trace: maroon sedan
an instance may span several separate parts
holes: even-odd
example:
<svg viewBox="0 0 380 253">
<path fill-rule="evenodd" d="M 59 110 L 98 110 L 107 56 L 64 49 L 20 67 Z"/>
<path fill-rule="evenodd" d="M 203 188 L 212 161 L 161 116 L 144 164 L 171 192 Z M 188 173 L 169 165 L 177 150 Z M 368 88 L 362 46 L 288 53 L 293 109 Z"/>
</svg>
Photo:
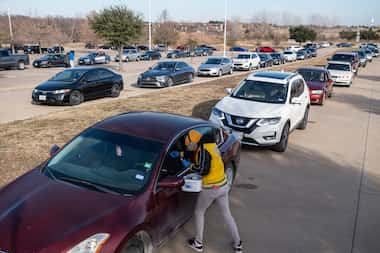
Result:
<svg viewBox="0 0 380 253">
<path fill-rule="evenodd" d="M 334 83 L 328 70 L 324 68 L 318 67 L 302 67 L 297 70 L 298 73 L 302 75 L 308 86 L 310 95 L 310 99 L 311 103 L 316 104 L 323 105 L 325 101 L 326 97 L 331 97 L 333 93 L 333 83 Z"/>
<path fill-rule="evenodd" d="M 181 151 L 184 147 L 184 137 L 192 128 L 202 133 L 204 141 L 217 141 L 225 162 L 228 180 L 231 185 L 239 163 L 240 141 L 234 133 L 229 133 L 208 121 L 163 113 L 141 112 L 123 114 L 104 120 L 85 130 L 62 148 L 55 146 L 51 149 L 51 157 L 39 166 L 0 190 L 0 252 L 25 253 L 74 253 L 151 252 L 163 242 L 169 235 L 191 218 L 194 208 L 197 194 L 184 192 L 180 188 L 183 183 L 183 176 L 188 172 L 170 154 L 174 151 Z"/>
<path fill-rule="evenodd" d="M 257 52 L 268 53 L 273 53 L 277 51 L 273 48 L 268 46 L 263 46 L 265 47 L 259 47 L 257 48 Z"/>
</svg>

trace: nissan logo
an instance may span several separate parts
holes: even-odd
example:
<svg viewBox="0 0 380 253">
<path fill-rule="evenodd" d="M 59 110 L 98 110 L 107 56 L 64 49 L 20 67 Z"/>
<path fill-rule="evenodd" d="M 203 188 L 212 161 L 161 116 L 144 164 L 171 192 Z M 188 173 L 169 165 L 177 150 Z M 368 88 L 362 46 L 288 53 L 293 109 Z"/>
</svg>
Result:
<svg viewBox="0 0 380 253">
<path fill-rule="evenodd" d="M 237 118 L 236 121 L 237 124 L 242 125 L 245 123 L 244 119 L 240 118 Z"/>
</svg>

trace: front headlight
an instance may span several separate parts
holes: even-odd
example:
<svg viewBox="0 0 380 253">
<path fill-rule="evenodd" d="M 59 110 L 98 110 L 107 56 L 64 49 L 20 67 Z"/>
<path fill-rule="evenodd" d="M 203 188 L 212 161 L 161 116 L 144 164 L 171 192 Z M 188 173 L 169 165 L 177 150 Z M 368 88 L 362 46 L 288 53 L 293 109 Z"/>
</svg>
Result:
<svg viewBox="0 0 380 253">
<path fill-rule="evenodd" d="M 346 79 L 350 79 L 351 77 L 352 76 L 348 75 L 344 77 Z"/>
<path fill-rule="evenodd" d="M 138 77 L 138 81 L 142 80 L 142 76 L 141 73 Z"/>
<path fill-rule="evenodd" d="M 168 78 L 167 76 L 157 76 L 156 79 L 157 81 L 162 82 L 166 82 Z"/>
<path fill-rule="evenodd" d="M 63 89 L 59 90 L 56 90 L 51 93 L 55 94 L 58 94 L 67 93 L 71 91 L 70 89 Z"/>
<path fill-rule="evenodd" d="M 38 91 L 39 90 L 35 89 L 34 88 L 33 93 L 37 93 Z"/>
<path fill-rule="evenodd" d="M 276 117 L 272 118 L 263 118 L 259 120 L 256 124 L 261 127 L 262 126 L 275 125 L 279 123 L 281 119 L 281 117 Z"/>
<path fill-rule="evenodd" d="M 220 110 L 214 107 L 212 110 L 212 114 L 218 117 L 219 118 L 224 118 L 224 113 Z"/>
<path fill-rule="evenodd" d="M 96 234 L 92 236 L 81 242 L 67 252 L 68 253 L 94 253 L 99 252 L 104 245 L 105 243 L 108 239 L 110 235 L 105 233 L 99 233 L 101 234 Z"/>
<path fill-rule="evenodd" d="M 324 94 L 322 93 L 325 91 L 321 90 L 313 90 L 312 89 L 311 94 L 318 95 Z"/>
</svg>

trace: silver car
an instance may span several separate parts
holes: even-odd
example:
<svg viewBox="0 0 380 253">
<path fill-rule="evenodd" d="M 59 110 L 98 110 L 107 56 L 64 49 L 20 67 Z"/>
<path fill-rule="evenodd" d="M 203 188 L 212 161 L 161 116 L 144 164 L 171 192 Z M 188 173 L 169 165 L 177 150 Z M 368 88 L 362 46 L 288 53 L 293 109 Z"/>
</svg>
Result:
<svg viewBox="0 0 380 253">
<path fill-rule="evenodd" d="M 124 49 L 122 53 L 121 59 L 123 62 L 134 61 L 139 61 L 140 59 L 141 54 L 139 53 L 137 49 Z M 117 63 L 120 59 L 119 55 L 118 54 L 115 58 L 115 60 Z"/>
<path fill-rule="evenodd" d="M 211 58 L 210 58 L 204 63 L 200 65 L 197 72 L 198 76 L 221 76 L 225 74 L 232 74 L 233 72 L 233 64 L 230 58 L 224 57 L 213 57 Z"/>
</svg>

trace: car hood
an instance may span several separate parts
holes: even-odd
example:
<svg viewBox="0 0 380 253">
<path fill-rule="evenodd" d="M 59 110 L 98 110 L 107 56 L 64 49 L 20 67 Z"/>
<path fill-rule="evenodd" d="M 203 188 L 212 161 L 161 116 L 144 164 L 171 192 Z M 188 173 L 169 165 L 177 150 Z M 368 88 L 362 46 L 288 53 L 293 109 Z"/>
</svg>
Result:
<svg viewBox="0 0 380 253">
<path fill-rule="evenodd" d="M 340 76 L 351 75 L 352 73 L 348 71 L 332 70 L 327 70 L 331 73 L 329 74 L 336 76 Z"/>
<path fill-rule="evenodd" d="M 259 118 L 276 117 L 281 116 L 283 108 L 284 108 L 284 104 L 278 104 L 264 103 L 235 98 L 231 97 L 232 96 L 227 96 L 217 103 L 216 108 L 226 113 L 238 116 L 252 118 Z"/>
<path fill-rule="evenodd" d="M 48 61 L 48 58 L 46 57 L 40 57 L 42 58 L 38 58 L 33 61 L 35 62 Z"/>
<path fill-rule="evenodd" d="M 233 59 L 233 63 L 249 63 L 249 59 Z"/>
<path fill-rule="evenodd" d="M 73 239 L 81 241 L 96 233 L 110 232 L 111 228 L 107 228 L 111 216 L 121 210 L 121 208 L 127 206 L 132 203 L 131 198 L 91 191 L 68 184 L 52 180 L 40 173 L 38 169 L 34 169 L 0 191 L 0 249 L 5 249 L 14 252 L 30 253 L 39 252 L 49 252 L 48 248 L 52 245 L 64 245 L 61 249 L 68 249 L 76 245 L 79 241 L 72 241 Z M 107 231 L 98 231 L 105 228 L 110 229 Z M 124 217 L 129 217 L 127 212 Z M 114 220 L 115 225 L 119 222 Z"/>
<path fill-rule="evenodd" d="M 217 64 L 202 64 L 198 67 L 201 69 L 202 68 L 210 69 L 215 68 L 220 68 L 221 65 Z"/>
<path fill-rule="evenodd" d="M 163 76 L 169 75 L 173 72 L 169 70 L 149 70 L 145 72 L 141 75 L 144 77 L 148 77 Z"/>
<path fill-rule="evenodd" d="M 46 91 L 52 91 L 62 89 L 72 88 L 73 83 L 72 82 L 54 81 L 47 81 L 37 86 L 36 89 Z"/>
<path fill-rule="evenodd" d="M 310 88 L 308 89 L 315 90 L 320 90 L 325 88 L 325 84 L 324 82 L 314 81 L 306 81 L 307 85 Z"/>
<path fill-rule="evenodd" d="M 90 56 L 83 56 L 79 58 L 79 60 L 83 60 L 93 58 Z"/>
</svg>

